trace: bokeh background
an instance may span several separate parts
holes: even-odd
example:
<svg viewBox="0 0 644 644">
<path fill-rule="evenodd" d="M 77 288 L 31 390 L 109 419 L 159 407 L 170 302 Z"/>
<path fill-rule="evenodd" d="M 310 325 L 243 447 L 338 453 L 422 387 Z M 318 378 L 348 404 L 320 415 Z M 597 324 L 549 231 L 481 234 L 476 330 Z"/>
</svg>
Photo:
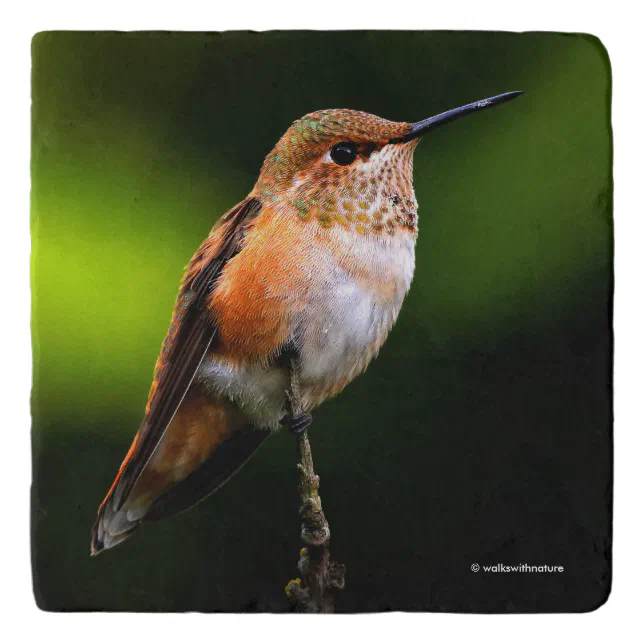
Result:
<svg viewBox="0 0 644 644">
<path fill-rule="evenodd" d="M 416 276 L 398 323 L 376 362 L 338 398 L 319 409 L 310 434 L 335 557 L 347 565 L 347 586 L 336 607 L 341 611 L 410 610 L 498 612 L 592 610 L 606 599 L 610 585 L 612 425 L 611 389 L 612 201 L 609 62 L 600 41 L 585 35 L 442 32 L 96 33 L 48 32 L 33 39 L 32 261 L 34 358 L 32 530 L 34 587 L 38 605 L 48 610 L 219 611 L 289 611 L 283 587 L 296 573 L 299 545 L 294 440 L 286 433 L 273 437 L 224 489 L 190 512 L 161 523 L 144 525 L 129 542 L 96 558 L 89 557 L 89 536 L 95 513 L 142 418 L 154 363 L 167 328 L 182 269 L 219 216 L 250 192 L 264 157 L 294 118 L 321 108 L 350 107 L 396 120 L 414 121 L 464 103 L 517 88 L 526 92 L 519 100 L 447 126 L 424 138 L 415 155 L 415 183 L 420 219 Z M 491 574 L 469 570 L 475 564 L 564 565 L 564 574 Z"/>
</svg>

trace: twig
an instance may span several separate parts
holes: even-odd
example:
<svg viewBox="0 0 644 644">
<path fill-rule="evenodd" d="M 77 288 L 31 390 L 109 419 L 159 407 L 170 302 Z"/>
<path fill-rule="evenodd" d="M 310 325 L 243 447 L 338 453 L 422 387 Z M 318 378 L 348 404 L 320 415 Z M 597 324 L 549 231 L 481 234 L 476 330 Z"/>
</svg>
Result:
<svg viewBox="0 0 644 644">
<path fill-rule="evenodd" d="M 314 471 L 311 449 L 306 430 L 296 435 L 298 464 L 298 489 L 300 500 L 301 538 L 304 546 L 300 551 L 298 567 L 301 577 L 290 581 L 286 587 L 286 593 L 298 612 L 309 613 L 330 613 L 334 611 L 334 595 L 344 588 L 345 566 L 330 559 L 330 528 L 323 511 L 319 490 L 320 478 Z M 299 392 L 295 378 L 289 399 L 292 415 L 300 411 Z"/>
</svg>

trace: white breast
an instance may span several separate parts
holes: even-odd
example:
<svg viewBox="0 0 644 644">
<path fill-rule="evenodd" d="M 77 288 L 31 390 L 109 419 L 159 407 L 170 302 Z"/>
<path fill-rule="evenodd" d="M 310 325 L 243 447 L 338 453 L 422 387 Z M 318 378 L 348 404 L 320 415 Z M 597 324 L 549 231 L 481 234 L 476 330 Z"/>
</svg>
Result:
<svg viewBox="0 0 644 644">
<path fill-rule="evenodd" d="M 312 408 L 344 386 L 364 370 L 383 344 L 397 317 L 413 276 L 415 238 L 410 234 L 403 233 L 392 237 L 378 239 L 350 236 L 346 241 L 351 253 L 351 272 L 332 263 L 330 269 L 323 271 L 324 284 L 313 290 L 300 327 L 301 386 L 305 407 Z"/>
</svg>

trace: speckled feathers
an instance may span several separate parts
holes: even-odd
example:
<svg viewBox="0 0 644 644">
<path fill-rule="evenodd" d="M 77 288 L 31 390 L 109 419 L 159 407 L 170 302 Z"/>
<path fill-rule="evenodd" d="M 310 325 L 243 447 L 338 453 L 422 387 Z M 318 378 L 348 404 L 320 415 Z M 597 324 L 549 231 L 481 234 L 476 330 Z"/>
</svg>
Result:
<svg viewBox="0 0 644 644">
<path fill-rule="evenodd" d="M 361 234 L 393 234 L 396 228 L 403 225 L 415 231 L 417 206 L 412 187 L 412 160 L 417 141 L 395 145 L 388 144 L 389 140 L 402 136 L 410 130 L 410 124 L 392 122 L 366 113 L 350 110 L 324 110 L 307 115 L 293 124 L 265 160 L 253 194 L 269 203 L 288 204 L 302 220 L 315 222 L 324 227 L 340 226 Z M 334 164 L 328 156 L 333 145 L 343 141 L 355 143 L 359 153 L 355 163 L 345 167 Z"/>
</svg>

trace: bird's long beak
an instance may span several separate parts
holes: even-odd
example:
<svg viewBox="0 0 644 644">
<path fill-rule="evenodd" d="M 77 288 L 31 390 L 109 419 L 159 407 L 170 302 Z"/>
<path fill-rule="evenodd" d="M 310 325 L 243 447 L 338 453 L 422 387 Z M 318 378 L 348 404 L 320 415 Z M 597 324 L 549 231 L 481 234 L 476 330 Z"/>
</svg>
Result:
<svg viewBox="0 0 644 644">
<path fill-rule="evenodd" d="M 463 116 L 512 100 L 524 93 L 521 91 L 511 91 L 503 94 L 488 98 L 456 108 L 447 111 L 412 124 L 412 128 L 409 133 L 402 137 L 391 139 L 388 143 L 402 143 L 407 142 Z"/>
</svg>

